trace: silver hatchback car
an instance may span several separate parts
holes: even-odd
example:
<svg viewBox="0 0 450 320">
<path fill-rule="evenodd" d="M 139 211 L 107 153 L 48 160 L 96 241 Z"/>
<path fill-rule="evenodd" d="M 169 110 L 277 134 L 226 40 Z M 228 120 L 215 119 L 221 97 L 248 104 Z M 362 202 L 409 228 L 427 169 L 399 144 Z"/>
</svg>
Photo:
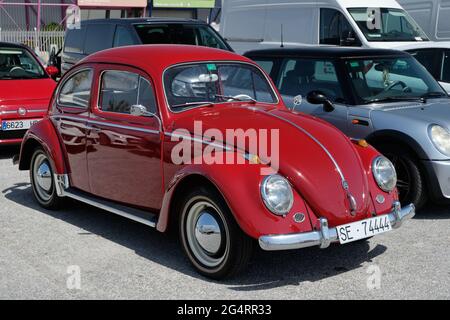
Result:
<svg viewBox="0 0 450 320">
<path fill-rule="evenodd" d="M 296 112 L 304 112 L 323 119 L 335 125 L 350 137 L 356 139 L 365 139 L 392 160 L 396 168 L 398 179 L 397 185 L 402 203 L 414 203 L 418 209 L 429 199 L 439 203 L 450 198 L 450 100 L 447 94 L 427 70 L 408 53 L 391 50 L 321 47 L 308 47 L 306 48 L 286 48 L 252 51 L 244 55 L 254 60 L 269 73 L 282 95 L 286 105 Z"/>
</svg>

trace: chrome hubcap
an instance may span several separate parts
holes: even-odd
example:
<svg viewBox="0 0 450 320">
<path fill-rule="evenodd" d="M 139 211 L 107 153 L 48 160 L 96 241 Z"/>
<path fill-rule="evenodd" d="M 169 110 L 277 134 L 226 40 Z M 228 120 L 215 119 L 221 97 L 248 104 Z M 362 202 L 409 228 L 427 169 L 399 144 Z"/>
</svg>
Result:
<svg viewBox="0 0 450 320">
<path fill-rule="evenodd" d="M 222 213 L 211 203 L 207 201 L 198 201 L 198 199 L 192 199 L 190 203 L 194 203 L 188 209 L 185 228 L 188 245 L 196 259 L 202 264 L 207 267 L 212 268 L 216 267 L 222 263 L 228 253 L 229 247 L 229 232 Z"/>
<path fill-rule="evenodd" d="M 218 223 L 212 215 L 206 211 L 201 213 L 197 221 L 195 229 L 195 236 L 197 241 L 203 250 L 211 254 L 215 254 L 219 251 L 221 243 L 222 237 L 220 228 Z"/>
<path fill-rule="evenodd" d="M 49 163 L 45 155 L 40 154 L 36 156 L 33 168 L 33 179 L 35 183 L 35 189 L 40 198 L 45 201 L 49 200 L 51 198 L 52 180 L 52 175 Z"/>
</svg>

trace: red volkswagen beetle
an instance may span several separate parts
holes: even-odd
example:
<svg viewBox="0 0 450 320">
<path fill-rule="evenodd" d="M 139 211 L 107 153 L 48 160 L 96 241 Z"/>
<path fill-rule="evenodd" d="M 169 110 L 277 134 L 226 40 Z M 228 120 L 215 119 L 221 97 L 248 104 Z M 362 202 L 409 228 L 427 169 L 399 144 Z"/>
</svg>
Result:
<svg viewBox="0 0 450 320">
<path fill-rule="evenodd" d="M 25 132 L 33 124 L 41 119 L 45 114 L 56 83 L 51 77 L 59 72 L 55 67 L 49 67 L 45 70 L 38 59 L 31 50 L 22 45 L 0 42 L 0 145 L 20 143 Z"/>
<path fill-rule="evenodd" d="M 265 73 L 248 59 L 233 53 L 202 47 L 167 45 L 118 47 L 89 56 L 64 75 L 51 101 L 47 116 L 28 131 L 22 144 L 19 165 L 20 170 L 30 170 L 33 193 L 40 206 L 51 209 L 61 207 L 66 196 L 148 225 L 164 233 L 171 227 L 177 228 L 187 257 L 201 274 L 214 278 L 221 278 L 238 272 L 249 260 L 256 239 L 263 250 L 297 249 L 312 246 L 326 248 L 333 242 L 346 243 L 367 238 L 398 227 L 403 221 L 415 215 L 413 205 L 401 208 L 397 198 L 395 169 L 391 163 L 363 141 L 351 141 L 334 127 L 313 117 L 288 111 Z"/>
</svg>

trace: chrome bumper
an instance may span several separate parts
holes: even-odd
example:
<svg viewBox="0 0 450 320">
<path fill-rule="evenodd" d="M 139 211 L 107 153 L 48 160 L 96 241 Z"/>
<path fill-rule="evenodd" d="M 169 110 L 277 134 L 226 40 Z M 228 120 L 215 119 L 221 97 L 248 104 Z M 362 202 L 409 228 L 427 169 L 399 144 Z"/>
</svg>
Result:
<svg viewBox="0 0 450 320">
<path fill-rule="evenodd" d="M 336 228 L 329 228 L 327 219 L 323 218 L 320 218 L 320 229 L 316 231 L 302 233 L 275 235 L 267 235 L 259 237 L 259 244 L 262 249 L 269 251 L 282 250 L 299 249 L 314 246 L 318 246 L 323 249 L 328 247 L 333 242 L 337 242 L 339 241 Z M 403 207 L 402 209 L 399 202 L 395 202 L 392 210 L 388 215 L 392 228 L 396 229 L 400 227 L 403 221 L 410 219 L 415 215 L 415 208 L 413 204 Z"/>
</svg>

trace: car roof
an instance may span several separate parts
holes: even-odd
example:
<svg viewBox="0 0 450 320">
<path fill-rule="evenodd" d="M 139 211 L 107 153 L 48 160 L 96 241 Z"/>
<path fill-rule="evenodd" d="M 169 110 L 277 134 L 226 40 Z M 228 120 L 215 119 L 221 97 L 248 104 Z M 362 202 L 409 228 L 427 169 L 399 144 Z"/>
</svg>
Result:
<svg viewBox="0 0 450 320">
<path fill-rule="evenodd" d="M 113 24 L 128 24 L 149 23 L 147 24 L 156 23 L 178 23 L 201 24 L 205 24 L 207 23 L 201 20 L 181 18 L 174 18 L 152 17 L 148 17 L 146 18 L 128 18 L 102 19 L 98 19 L 86 20 L 81 22 L 82 25 L 93 24 L 106 24 L 104 23 Z"/>
<path fill-rule="evenodd" d="M 1 42 L 0 43 L 0 47 L 6 47 L 15 48 L 19 48 L 28 50 L 31 49 L 27 46 L 22 44 L 17 43 Z"/>
<path fill-rule="evenodd" d="M 146 71 L 153 72 L 161 72 L 170 66 L 177 64 L 192 62 L 209 61 L 238 61 L 254 63 L 249 59 L 229 51 L 201 46 L 170 44 L 152 44 L 148 45 L 137 45 L 112 48 L 94 53 L 83 59 L 79 64 L 94 62 L 124 64 L 137 67 Z"/>
<path fill-rule="evenodd" d="M 261 56 L 282 57 L 286 56 L 289 57 L 315 57 L 338 58 L 365 57 L 388 56 L 409 56 L 409 54 L 403 51 L 388 49 L 372 49 L 330 46 L 304 46 L 306 47 L 286 48 L 280 48 L 268 49 L 254 50 L 246 52 L 244 56 Z"/>
</svg>

